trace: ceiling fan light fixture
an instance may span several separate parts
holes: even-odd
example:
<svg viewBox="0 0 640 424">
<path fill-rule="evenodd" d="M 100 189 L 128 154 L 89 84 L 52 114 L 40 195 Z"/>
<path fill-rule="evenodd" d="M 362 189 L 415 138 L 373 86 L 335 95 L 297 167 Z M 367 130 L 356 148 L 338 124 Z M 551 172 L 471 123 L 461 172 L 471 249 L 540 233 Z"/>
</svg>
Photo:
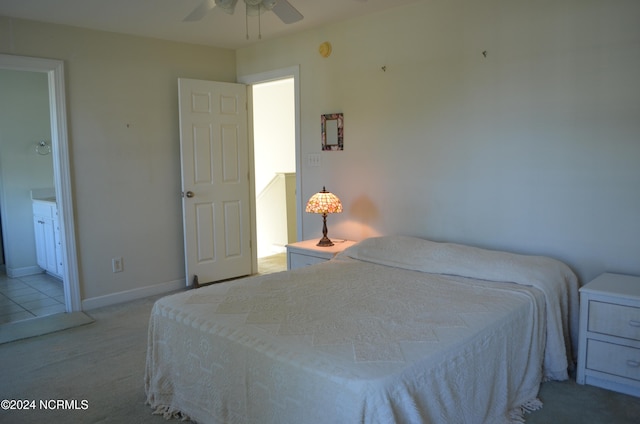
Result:
<svg viewBox="0 0 640 424">
<path fill-rule="evenodd" d="M 238 0 L 215 0 L 216 5 L 221 8 L 225 12 L 229 14 L 233 14 Z"/>
<path fill-rule="evenodd" d="M 256 16 L 260 15 L 266 11 L 272 10 L 276 3 L 276 0 L 244 0 L 246 7 L 248 17 L 249 16 Z"/>
</svg>

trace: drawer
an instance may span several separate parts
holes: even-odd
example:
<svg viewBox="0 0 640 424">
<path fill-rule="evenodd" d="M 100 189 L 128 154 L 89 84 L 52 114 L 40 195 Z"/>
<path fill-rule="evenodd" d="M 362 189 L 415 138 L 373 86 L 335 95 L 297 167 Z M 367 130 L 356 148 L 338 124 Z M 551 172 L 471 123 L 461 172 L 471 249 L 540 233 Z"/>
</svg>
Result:
<svg viewBox="0 0 640 424">
<path fill-rule="evenodd" d="M 589 331 L 637 340 L 640 340 L 640 308 L 595 301 L 591 301 L 589 305 L 589 314 L 588 329 Z"/>
<path fill-rule="evenodd" d="M 640 350 L 632 347 L 613 344 L 591 339 L 587 340 L 587 353 L 586 368 L 589 369 L 640 381 Z"/>
<path fill-rule="evenodd" d="M 293 269 L 299 268 L 327 261 L 327 259 L 313 256 L 306 255 L 298 253 L 290 253 L 290 268 Z"/>
</svg>

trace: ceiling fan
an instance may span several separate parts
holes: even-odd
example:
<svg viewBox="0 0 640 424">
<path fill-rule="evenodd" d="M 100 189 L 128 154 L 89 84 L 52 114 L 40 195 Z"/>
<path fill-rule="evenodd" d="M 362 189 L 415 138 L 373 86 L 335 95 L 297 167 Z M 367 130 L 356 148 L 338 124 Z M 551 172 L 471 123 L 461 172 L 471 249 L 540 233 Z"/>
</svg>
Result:
<svg viewBox="0 0 640 424">
<path fill-rule="evenodd" d="M 247 16 L 258 16 L 267 11 L 272 11 L 283 23 L 288 24 L 294 23 L 303 19 L 303 15 L 286 0 L 243 0 L 246 6 L 246 12 Z M 225 12 L 229 14 L 233 14 L 238 0 L 203 0 L 192 12 L 183 19 L 183 21 L 197 21 L 202 19 L 212 9 L 217 6 Z"/>
</svg>

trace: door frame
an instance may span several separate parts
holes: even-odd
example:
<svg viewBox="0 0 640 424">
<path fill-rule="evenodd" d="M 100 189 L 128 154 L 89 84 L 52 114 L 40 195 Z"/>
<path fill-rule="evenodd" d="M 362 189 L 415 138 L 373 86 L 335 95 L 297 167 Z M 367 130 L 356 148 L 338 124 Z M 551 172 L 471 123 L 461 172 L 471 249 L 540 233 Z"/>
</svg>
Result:
<svg viewBox="0 0 640 424">
<path fill-rule="evenodd" d="M 253 240 L 252 257 L 252 273 L 258 273 L 257 252 L 256 206 L 255 201 L 256 196 L 255 189 L 255 177 L 254 173 L 255 167 L 254 144 L 253 111 L 253 101 L 252 90 L 249 89 L 252 85 L 289 78 L 294 79 L 295 147 L 296 187 L 296 228 L 298 241 L 301 241 L 302 231 L 302 211 L 304 210 L 301 197 L 302 189 L 302 180 L 300 172 L 302 163 L 301 154 L 300 109 L 300 74 L 299 65 L 289 67 L 255 74 L 242 75 L 237 77 L 237 82 L 247 85 L 248 117 L 249 166 L 250 172 L 251 226 L 251 240 Z"/>
<path fill-rule="evenodd" d="M 51 139 L 55 186 L 62 246 L 64 271 L 63 282 L 64 286 L 65 306 L 67 312 L 74 312 L 82 310 L 79 285 L 77 257 L 71 183 L 70 161 L 67 122 L 65 90 L 64 62 L 60 60 L 49 59 L 12 55 L 0 54 L 0 68 L 10 70 L 40 72 L 46 73 L 48 78 L 48 84 L 51 130 Z"/>
</svg>

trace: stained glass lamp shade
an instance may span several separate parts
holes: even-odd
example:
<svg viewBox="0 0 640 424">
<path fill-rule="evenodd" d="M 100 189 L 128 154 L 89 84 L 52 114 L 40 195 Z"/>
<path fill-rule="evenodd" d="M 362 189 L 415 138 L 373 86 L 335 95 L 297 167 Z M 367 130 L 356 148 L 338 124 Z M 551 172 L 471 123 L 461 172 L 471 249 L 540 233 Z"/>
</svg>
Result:
<svg viewBox="0 0 640 424">
<path fill-rule="evenodd" d="M 306 206 L 306 212 L 320 214 L 323 216 L 323 236 L 317 244 L 317 246 L 325 247 L 332 246 L 334 244 L 327 236 L 327 231 L 326 218 L 328 214 L 337 213 L 341 213 L 343 210 L 340 199 L 332 193 L 326 191 L 325 187 L 323 187 L 322 191 L 315 194 L 310 198 Z"/>
</svg>

